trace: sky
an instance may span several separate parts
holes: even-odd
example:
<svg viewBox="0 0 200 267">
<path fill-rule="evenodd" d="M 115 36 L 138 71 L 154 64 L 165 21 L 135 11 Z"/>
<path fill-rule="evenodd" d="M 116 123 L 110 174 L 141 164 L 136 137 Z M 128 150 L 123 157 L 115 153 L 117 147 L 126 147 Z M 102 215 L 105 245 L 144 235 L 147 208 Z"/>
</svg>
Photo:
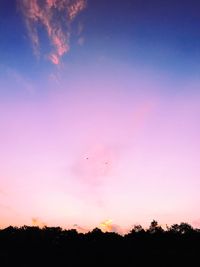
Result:
<svg viewBox="0 0 200 267">
<path fill-rule="evenodd" d="M 0 227 L 29 225 L 48 226 L 60 226 L 64 228 L 75 228 L 83 232 L 98 227 L 104 230 L 115 231 L 122 233 L 129 231 L 136 223 L 147 227 L 154 218 L 163 226 L 185 221 L 196 227 L 200 227 L 200 119 L 200 1 L 172 0 L 165 1 L 155 0 L 5 0 L 0 2 L 0 195 Z"/>
</svg>

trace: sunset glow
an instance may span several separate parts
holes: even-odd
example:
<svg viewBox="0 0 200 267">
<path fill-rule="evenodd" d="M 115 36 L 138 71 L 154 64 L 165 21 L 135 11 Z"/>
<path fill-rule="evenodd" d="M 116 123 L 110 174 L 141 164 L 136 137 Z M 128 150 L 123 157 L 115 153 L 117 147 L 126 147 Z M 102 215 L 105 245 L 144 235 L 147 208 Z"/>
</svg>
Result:
<svg viewBox="0 0 200 267">
<path fill-rule="evenodd" d="M 21 0 L 17 1 L 0 1 L 0 30 L 2 38 L 0 45 L 0 228 L 11 225 L 58 226 L 65 228 L 75 228 L 83 233 L 97 227 L 105 231 L 127 232 L 136 224 L 141 224 L 146 228 L 154 218 L 162 225 L 186 221 L 196 227 L 200 227 L 200 118 L 200 73 L 199 69 L 200 55 L 200 4 L 193 0 L 189 5 L 186 0 L 180 5 L 180 1 L 168 1 L 165 5 L 160 1 L 150 1 L 63 0 Z"/>
</svg>

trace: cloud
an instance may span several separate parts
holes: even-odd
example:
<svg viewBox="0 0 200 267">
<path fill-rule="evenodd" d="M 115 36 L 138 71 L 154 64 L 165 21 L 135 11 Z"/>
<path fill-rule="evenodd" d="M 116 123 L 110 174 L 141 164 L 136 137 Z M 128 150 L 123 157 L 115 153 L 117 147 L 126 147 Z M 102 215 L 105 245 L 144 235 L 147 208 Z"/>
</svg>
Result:
<svg viewBox="0 0 200 267">
<path fill-rule="evenodd" d="M 115 225 L 111 219 L 107 219 L 109 220 L 105 220 L 104 222 L 100 223 L 100 226 L 99 226 L 102 231 L 105 232 L 115 232 L 120 234 L 124 233 L 123 232 L 120 226 L 116 224 Z"/>
<path fill-rule="evenodd" d="M 34 52 L 37 57 L 40 53 L 40 45 L 39 30 L 45 29 L 51 44 L 55 48 L 50 53 L 48 57 L 51 62 L 56 65 L 60 63 L 62 56 L 67 53 L 70 49 L 70 26 L 72 22 L 77 16 L 86 6 L 86 0 L 46 0 L 42 1 L 38 0 L 19 0 L 18 2 L 23 14 L 30 38 L 32 42 Z"/>
<path fill-rule="evenodd" d="M 55 53 L 54 53 L 50 55 L 49 58 L 49 59 L 53 64 L 58 65 L 60 63 L 60 59 L 58 55 Z"/>
<path fill-rule="evenodd" d="M 89 232 L 89 229 L 85 228 L 82 227 L 76 224 L 74 224 L 73 227 L 74 228 L 79 232 L 81 233 L 85 233 Z"/>
<path fill-rule="evenodd" d="M 33 219 L 32 217 L 32 225 L 35 226 L 42 228 L 46 226 L 46 223 L 43 222 L 39 219 L 34 217 Z"/>
<path fill-rule="evenodd" d="M 105 221 L 101 223 L 100 224 L 100 229 L 105 232 L 111 232 L 112 230 L 112 220 L 110 219 Z"/>
</svg>

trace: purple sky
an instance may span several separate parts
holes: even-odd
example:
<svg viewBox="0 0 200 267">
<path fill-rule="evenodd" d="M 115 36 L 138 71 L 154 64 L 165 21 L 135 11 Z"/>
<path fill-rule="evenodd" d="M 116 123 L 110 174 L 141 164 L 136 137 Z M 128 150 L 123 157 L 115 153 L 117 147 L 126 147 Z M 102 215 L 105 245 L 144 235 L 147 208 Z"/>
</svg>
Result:
<svg viewBox="0 0 200 267">
<path fill-rule="evenodd" d="M 180 0 L 164 6 L 153 0 L 151 8 L 146 0 L 141 6 L 139 1 L 108 1 L 62 0 L 44 0 L 42 5 L 36 0 L 22 0 L 15 3 L 0 4 L 0 34 L 5 37 L 0 45 L 0 201 L 1 227 L 12 225 L 59 225 L 65 228 L 91 229 L 97 226 L 121 232 L 127 231 L 135 224 L 139 223 L 146 227 L 155 218 L 162 225 L 186 221 L 196 227 L 200 227 L 200 167 L 199 163 L 200 155 L 200 90 L 199 68 L 200 56 L 200 28 L 195 28 L 196 23 L 200 24 L 195 5 L 183 3 L 182 9 L 178 9 Z"/>
</svg>

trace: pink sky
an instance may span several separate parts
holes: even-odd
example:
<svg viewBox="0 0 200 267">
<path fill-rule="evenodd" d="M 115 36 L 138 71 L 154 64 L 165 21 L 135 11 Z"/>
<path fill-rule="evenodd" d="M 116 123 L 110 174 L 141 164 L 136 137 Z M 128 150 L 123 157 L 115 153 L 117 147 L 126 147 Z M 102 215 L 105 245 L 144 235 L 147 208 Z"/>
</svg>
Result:
<svg viewBox="0 0 200 267">
<path fill-rule="evenodd" d="M 89 229 L 99 225 L 106 220 L 112 220 L 113 224 L 118 225 L 123 229 L 129 229 L 134 223 L 140 223 L 146 227 L 154 218 L 164 225 L 186 221 L 196 226 L 200 219 L 199 207 L 200 197 L 199 193 L 200 157 L 200 127 L 198 123 L 200 114 L 199 93 L 193 89 L 191 94 L 189 88 L 196 88 L 198 84 L 187 81 L 184 86 L 181 94 L 171 92 L 167 95 L 163 93 L 170 84 L 168 78 L 164 76 L 159 80 L 153 72 L 146 73 L 145 79 L 141 79 L 142 74 L 128 68 L 124 70 L 124 75 L 133 73 L 130 80 L 114 75 L 109 77 L 105 75 L 103 80 L 97 75 L 89 79 L 83 75 L 67 89 L 69 85 L 65 79 L 60 80 L 57 90 L 50 89 L 52 82 L 47 83 L 49 93 L 39 99 L 32 97 L 28 101 L 20 97 L 7 101 L 0 101 L 0 135 L 0 177 L 1 181 L 0 200 L 1 228 L 11 224 L 17 225 L 32 224 L 34 219 L 48 225 L 60 225 L 65 228 L 72 227 L 76 224 L 84 228 Z"/>
</svg>

